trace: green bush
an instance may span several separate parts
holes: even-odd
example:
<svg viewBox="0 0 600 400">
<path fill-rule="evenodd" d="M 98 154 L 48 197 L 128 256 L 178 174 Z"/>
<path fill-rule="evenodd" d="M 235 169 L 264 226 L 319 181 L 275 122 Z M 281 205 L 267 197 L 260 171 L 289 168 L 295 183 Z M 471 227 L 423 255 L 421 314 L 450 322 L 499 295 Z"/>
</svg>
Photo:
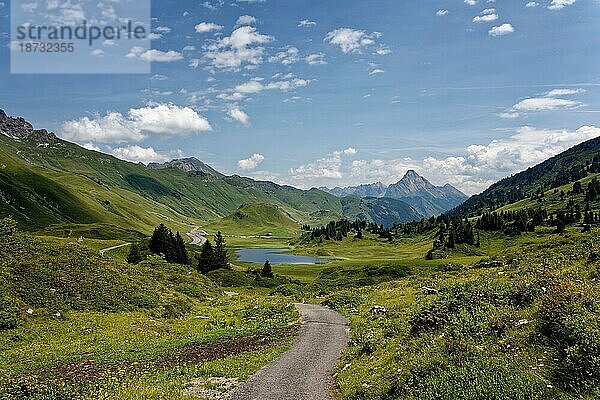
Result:
<svg viewBox="0 0 600 400">
<path fill-rule="evenodd" d="M 297 300 L 301 300 L 304 296 L 304 289 L 301 285 L 295 284 L 285 284 L 279 286 L 270 292 L 270 295 L 280 294 L 284 296 L 293 298 Z"/>
<path fill-rule="evenodd" d="M 321 304 L 331 308 L 335 310 L 350 310 L 358 308 L 359 305 L 363 303 L 364 299 L 362 295 L 356 290 L 343 290 L 329 295 L 323 300 L 322 299 Z"/>
<path fill-rule="evenodd" d="M 18 325 L 18 321 L 16 316 L 14 312 L 6 310 L 0 310 L 0 331 L 5 330 L 13 329 L 17 327 Z"/>
<path fill-rule="evenodd" d="M 559 365 L 555 373 L 555 379 L 562 386 L 571 390 L 587 390 L 600 383 L 600 314 L 594 293 L 577 286 L 568 280 L 549 287 L 542 299 L 539 311 L 539 317 L 538 330 L 549 339 L 551 344 L 555 346 L 559 355 Z"/>
<path fill-rule="evenodd" d="M 424 304 L 413 313 L 409 320 L 412 334 L 416 334 L 441 329 L 450 322 L 460 320 L 460 324 L 454 324 L 455 328 L 467 334 L 476 333 L 481 334 L 485 331 L 495 331 L 494 327 L 490 325 L 487 317 L 497 306 L 508 305 L 508 291 L 506 287 L 488 282 L 476 282 L 474 283 L 463 283 L 455 284 L 443 291 L 439 295 L 426 298 Z"/>
</svg>

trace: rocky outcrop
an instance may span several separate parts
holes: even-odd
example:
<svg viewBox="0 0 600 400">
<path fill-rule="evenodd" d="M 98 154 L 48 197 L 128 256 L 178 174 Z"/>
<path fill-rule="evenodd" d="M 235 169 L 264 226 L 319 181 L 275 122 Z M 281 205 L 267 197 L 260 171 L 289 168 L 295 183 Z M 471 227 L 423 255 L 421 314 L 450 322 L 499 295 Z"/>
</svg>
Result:
<svg viewBox="0 0 600 400">
<path fill-rule="evenodd" d="M 177 168 L 189 174 L 194 174 L 207 175 L 212 176 L 219 179 L 225 177 L 224 175 L 208 165 L 195 158 L 185 158 L 183 159 L 173 160 L 166 163 L 161 164 L 157 163 L 150 163 L 147 167 L 151 169 L 158 169 Z"/>
<path fill-rule="evenodd" d="M 6 111 L 0 109 L 0 133 L 8 137 L 15 139 L 30 139 L 40 144 L 50 144 L 57 140 L 55 134 L 47 131 L 46 129 L 37 130 L 28 122 L 23 118 L 20 117 L 16 118 L 9 117 L 5 112 Z"/>
</svg>

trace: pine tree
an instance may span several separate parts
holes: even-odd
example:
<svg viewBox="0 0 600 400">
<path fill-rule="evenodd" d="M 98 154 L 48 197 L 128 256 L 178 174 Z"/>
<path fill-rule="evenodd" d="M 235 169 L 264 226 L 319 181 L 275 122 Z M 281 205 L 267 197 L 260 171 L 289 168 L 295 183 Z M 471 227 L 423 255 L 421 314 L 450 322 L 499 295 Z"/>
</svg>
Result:
<svg viewBox="0 0 600 400">
<path fill-rule="evenodd" d="M 154 231 L 150 241 L 149 248 L 152 253 L 158 255 L 162 254 L 166 256 L 166 252 L 169 246 L 170 246 L 169 231 L 164 224 L 160 224 Z"/>
<path fill-rule="evenodd" d="M 177 263 L 184 264 L 189 264 L 189 259 L 186 248 L 185 247 L 185 243 L 182 237 L 179 232 L 177 232 L 175 238 L 176 261 Z"/>
<path fill-rule="evenodd" d="M 271 265 L 269 261 L 267 260 L 264 264 L 261 272 L 261 276 L 265 278 L 274 278 L 274 274 L 273 274 Z"/>
<path fill-rule="evenodd" d="M 206 240 L 202 247 L 201 251 L 198 257 L 198 261 L 197 268 L 200 273 L 206 274 L 216 269 L 215 254 L 213 247 L 210 241 Z"/>
<path fill-rule="evenodd" d="M 226 249 L 226 245 L 223 237 L 220 230 L 215 237 L 215 251 L 214 249 L 216 267 L 217 269 L 222 268 L 229 268 L 229 259 L 228 250 Z"/>
<path fill-rule="evenodd" d="M 561 234 L 564 233 L 566 226 L 565 222 L 561 219 L 558 219 L 556 223 L 556 229 L 555 233 Z"/>
<path fill-rule="evenodd" d="M 141 262 L 143 260 L 139 250 L 138 244 L 134 243 L 132 245 L 129 253 L 126 260 L 129 264 L 137 264 Z"/>
</svg>

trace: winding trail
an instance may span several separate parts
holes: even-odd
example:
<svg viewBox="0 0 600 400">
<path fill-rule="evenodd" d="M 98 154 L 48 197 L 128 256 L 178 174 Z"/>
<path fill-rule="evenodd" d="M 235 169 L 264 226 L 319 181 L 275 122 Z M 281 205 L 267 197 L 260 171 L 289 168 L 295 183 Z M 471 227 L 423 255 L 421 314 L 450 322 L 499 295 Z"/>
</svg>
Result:
<svg viewBox="0 0 600 400">
<path fill-rule="evenodd" d="M 187 236 L 191 238 L 192 240 L 191 245 L 202 246 L 207 240 L 205 236 L 208 234 L 199 227 L 196 227 L 191 231 L 187 233 Z"/>
<path fill-rule="evenodd" d="M 126 243 L 120 245 L 107 248 L 99 251 L 101 255 L 103 255 L 108 252 L 114 250 L 124 247 L 129 246 L 133 243 Z"/>
<path fill-rule="evenodd" d="M 230 400 L 328 400 L 333 399 L 333 371 L 342 352 L 347 345 L 348 339 L 347 320 L 342 315 L 322 306 L 303 304 L 295 304 L 301 315 L 301 330 L 292 348 L 285 353 L 274 363 L 264 368 L 237 389 L 231 396 Z"/>
</svg>

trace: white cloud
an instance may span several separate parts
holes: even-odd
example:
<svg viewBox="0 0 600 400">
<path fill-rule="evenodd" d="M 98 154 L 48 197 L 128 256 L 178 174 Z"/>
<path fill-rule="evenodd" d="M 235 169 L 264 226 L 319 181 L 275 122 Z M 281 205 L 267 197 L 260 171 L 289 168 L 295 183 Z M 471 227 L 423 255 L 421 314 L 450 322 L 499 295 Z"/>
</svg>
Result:
<svg viewBox="0 0 600 400">
<path fill-rule="evenodd" d="M 212 11 L 216 11 L 221 7 L 224 5 L 225 1 L 223 0 L 217 0 L 214 2 L 206 1 L 201 4 L 204 7 Z"/>
<path fill-rule="evenodd" d="M 546 93 L 546 96 L 551 97 L 563 96 L 572 95 L 578 94 L 587 92 L 585 91 L 587 90 L 580 88 L 576 89 L 554 89 Z"/>
<path fill-rule="evenodd" d="M 368 35 L 365 31 L 348 28 L 339 28 L 328 33 L 325 38 L 325 41 L 333 45 L 339 46 L 344 53 L 360 52 L 362 48 L 375 44 L 376 39 L 382 35 L 378 32 L 374 32 Z"/>
<path fill-rule="evenodd" d="M 344 157 L 351 157 L 357 154 L 356 150 L 352 148 L 346 148 L 348 149 L 333 152 L 329 154 L 324 158 L 318 160 L 312 163 L 299 166 L 300 167 L 289 169 L 290 176 L 293 181 L 300 182 L 302 186 L 306 187 L 313 182 L 320 182 L 321 179 L 334 180 L 340 179 L 343 177 L 341 169 L 342 167 Z"/>
<path fill-rule="evenodd" d="M 570 88 L 564 89 L 560 89 L 551 90 L 537 97 L 526 98 L 526 99 L 520 101 L 509 109 L 502 113 L 498 114 L 501 118 L 510 119 L 518 118 L 524 115 L 528 112 L 552 111 L 559 110 L 565 110 L 577 108 L 583 106 L 584 104 L 578 101 L 561 98 L 561 96 L 568 96 L 587 92 L 586 90 L 581 88 L 574 89 Z"/>
<path fill-rule="evenodd" d="M 235 93 L 248 94 L 258 93 L 266 89 L 265 88 L 264 85 L 260 82 L 255 80 L 251 80 L 247 82 L 246 82 L 235 87 Z"/>
<path fill-rule="evenodd" d="M 312 54 L 308 55 L 305 59 L 306 63 L 307 63 L 312 66 L 317 65 L 325 65 L 328 63 L 325 59 L 325 54 L 321 53 L 315 53 L 317 54 Z"/>
<path fill-rule="evenodd" d="M 507 35 L 513 33 L 515 31 L 513 26 L 509 23 L 505 23 L 499 26 L 495 26 L 491 29 L 488 32 L 490 36 L 495 37 Z"/>
<path fill-rule="evenodd" d="M 510 110 L 499 114 L 498 115 L 498 116 L 504 119 L 516 119 L 520 117 L 522 115 L 516 111 Z"/>
<path fill-rule="evenodd" d="M 304 20 L 299 21 L 298 27 L 312 27 L 317 25 L 317 23 L 313 21 L 306 19 Z"/>
<path fill-rule="evenodd" d="M 483 10 L 479 15 L 473 18 L 473 22 L 476 23 L 486 23 L 496 21 L 499 17 L 497 13 L 495 8 L 490 8 Z"/>
<path fill-rule="evenodd" d="M 231 70 L 237 70 L 245 64 L 248 66 L 256 66 L 263 62 L 264 47 L 258 45 L 272 41 L 274 37 L 260 34 L 255 27 L 247 26 L 243 26 L 233 31 L 231 36 L 226 37 L 210 42 L 204 46 L 206 52 L 205 57 L 213 68 Z"/>
<path fill-rule="evenodd" d="M 391 54 L 392 52 L 388 47 L 384 46 L 380 46 L 375 52 L 376 55 L 384 56 L 385 55 Z"/>
<path fill-rule="evenodd" d="M 143 131 L 164 136 L 175 136 L 179 135 L 213 130 L 207 119 L 201 116 L 195 111 L 188 107 L 181 107 L 171 104 L 158 104 L 160 105 L 151 106 L 138 109 L 133 109 L 129 110 L 129 115 L 134 124 Z"/>
<path fill-rule="evenodd" d="M 100 58 L 105 56 L 105 52 L 103 50 L 99 49 L 96 49 L 91 52 L 90 51 L 90 55 L 94 57 L 98 57 Z"/>
<path fill-rule="evenodd" d="M 532 2 L 528 2 L 526 5 L 527 8 L 534 8 L 539 6 L 540 5 L 539 3 L 535 1 L 530 1 Z"/>
<path fill-rule="evenodd" d="M 449 13 L 449 11 L 445 9 L 441 9 L 436 12 L 436 16 L 440 17 L 447 16 Z"/>
<path fill-rule="evenodd" d="M 403 159 L 387 160 L 376 159 L 372 160 L 355 160 L 349 165 L 347 175 L 352 183 L 381 182 L 387 184 L 396 183 L 409 169 L 421 171 L 421 166 L 416 162 L 408 157 Z"/>
<path fill-rule="evenodd" d="M 577 0 L 552 0 L 551 4 L 548 7 L 548 9 L 553 10 L 559 10 L 567 6 L 573 5 L 576 1 Z"/>
<path fill-rule="evenodd" d="M 172 136 L 212 130 L 212 128 L 207 120 L 188 107 L 180 107 L 170 104 L 159 104 L 142 108 L 129 110 L 127 117 L 117 112 L 110 112 L 103 116 L 97 114 L 91 118 L 86 116 L 76 120 L 67 121 L 62 124 L 60 131 L 63 138 L 79 142 L 110 143 L 139 142 L 147 138 L 150 133 L 162 136 Z"/>
<path fill-rule="evenodd" d="M 22 10 L 27 12 L 31 12 L 35 11 L 38 7 L 38 3 L 36 2 L 32 2 L 30 3 L 23 3 L 21 4 L 21 8 Z"/>
<path fill-rule="evenodd" d="M 236 25 L 251 25 L 256 24 L 257 21 L 255 17 L 248 15 L 243 15 L 239 17 L 236 22 Z"/>
<path fill-rule="evenodd" d="M 116 148 L 111 151 L 111 154 L 120 159 L 136 163 L 142 163 L 147 164 L 153 162 L 164 162 L 169 161 L 169 157 L 158 153 L 152 147 L 144 148 L 136 145 L 124 147 Z"/>
<path fill-rule="evenodd" d="M 465 155 L 438 159 L 431 157 L 425 159 L 423 163 L 424 170 L 433 172 L 433 177 L 437 182 L 448 182 L 470 194 L 482 191 L 501 178 L 520 172 L 583 142 L 600 136 L 600 128 L 592 126 L 584 126 L 574 131 L 562 130 L 540 130 L 530 127 L 523 127 L 518 129 L 515 135 L 505 139 L 494 140 L 489 145 L 472 145 L 467 147 Z"/>
<path fill-rule="evenodd" d="M 186 52 L 191 51 L 195 51 L 196 49 L 196 47 L 192 45 L 187 45 L 181 50 Z"/>
<path fill-rule="evenodd" d="M 182 54 L 176 51 L 169 51 L 165 52 L 155 49 L 151 49 L 141 54 L 140 57 L 142 59 L 149 62 L 173 62 L 182 60 L 183 58 Z"/>
<path fill-rule="evenodd" d="M 83 117 L 78 120 L 65 121 L 62 125 L 60 131 L 61 135 L 64 139 L 82 142 L 110 143 L 137 142 L 144 140 L 146 136 L 126 118 L 121 113 L 113 112 L 109 112 L 104 116 L 96 115 L 92 118 L 87 117 Z"/>
<path fill-rule="evenodd" d="M 375 68 L 368 74 L 371 76 L 375 75 L 384 74 L 385 72 L 384 70 L 379 68 Z"/>
<path fill-rule="evenodd" d="M 285 51 L 279 52 L 275 55 L 269 58 L 269 62 L 274 63 L 280 63 L 287 66 L 295 63 L 300 60 L 299 54 L 299 50 L 295 47 L 291 46 L 293 47 L 288 47 Z"/>
<path fill-rule="evenodd" d="M 274 90 L 289 91 L 304 87 L 310 84 L 310 80 L 302 79 L 289 74 L 281 80 L 275 80 L 265 84 L 261 80 L 253 79 L 237 86 L 233 89 L 233 93 L 229 93 L 228 96 L 238 94 L 239 99 L 247 95 L 252 94 L 259 93 L 266 90 Z"/>
<path fill-rule="evenodd" d="M 584 126 L 574 131 L 566 130 L 541 130 L 526 126 L 517 129 L 512 136 L 491 141 L 488 145 L 475 144 L 468 146 L 457 154 L 443 158 L 429 157 L 419 160 L 408 158 L 385 160 L 380 159 L 366 160 L 348 160 L 344 151 L 333 152 L 326 157 L 290 170 L 289 183 L 304 187 L 327 185 L 353 185 L 363 183 L 380 181 L 386 184 L 396 182 L 410 169 L 414 169 L 436 184 L 450 183 L 466 193 L 474 194 L 482 191 L 498 180 L 524 170 L 550 158 L 580 143 L 600 136 L 600 127 Z"/>
<path fill-rule="evenodd" d="M 251 170 L 257 168 L 265 159 L 265 157 L 261 154 L 256 153 L 249 157 L 249 158 L 238 161 L 238 168 L 242 170 Z"/>
<path fill-rule="evenodd" d="M 138 46 L 134 46 L 126 56 L 128 58 L 140 58 L 146 61 L 151 62 L 174 62 L 179 61 L 183 59 L 183 55 L 176 51 L 170 51 L 164 52 L 156 49 L 146 50 Z"/>
<path fill-rule="evenodd" d="M 565 99 L 556 98 L 552 97 L 540 97 L 536 98 L 531 98 L 525 99 L 521 101 L 513 106 L 513 110 L 518 111 L 549 111 L 553 110 L 575 108 L 580 106 L 583 104 L 581 102 Z"/>
<path fill-rule="evenodd" d="M 102 150 L 97 146 L 92 143 L 86 143 L 82 145 L 82 147 L 88 150 L 92 151 L 101 152 Z"/>
<path fill-rule="evenodd" d="M 195 29 L 197 33 L 206 33 L 214 31 L 218 31 L 223 29 L 223 26 L 214 23 L 206 22 L 201 22 L 195 26 Z"/>
<path fill-rule="evenodd" d="M 473 6 L 477 4 L 477 0 L 464 0 L 464 3 L 470 6 Z"/>
<path fill-rule="evenodd" d="M 247 113 L 237 107 L 234 107 L 230 108 L 227 114 L 230 119 L 238 122 L 242 124 L 242 125 L 249 126 L 250 124 L 250 119 Z"/>
<path fill-rule="evenodd" d="M 155 31 L 162 34 L 170 33 L 173 30 L 169 27 L 164 26 L 160 26 L 156 28 Z"/>
<path fill-rule="evenodd" d="M 158 33 L 154 33 L 154 32 L 147 35 L 147 39 L 152 40 L 157 40 L 162 39 L 162 35 Z"/>
</svg>

